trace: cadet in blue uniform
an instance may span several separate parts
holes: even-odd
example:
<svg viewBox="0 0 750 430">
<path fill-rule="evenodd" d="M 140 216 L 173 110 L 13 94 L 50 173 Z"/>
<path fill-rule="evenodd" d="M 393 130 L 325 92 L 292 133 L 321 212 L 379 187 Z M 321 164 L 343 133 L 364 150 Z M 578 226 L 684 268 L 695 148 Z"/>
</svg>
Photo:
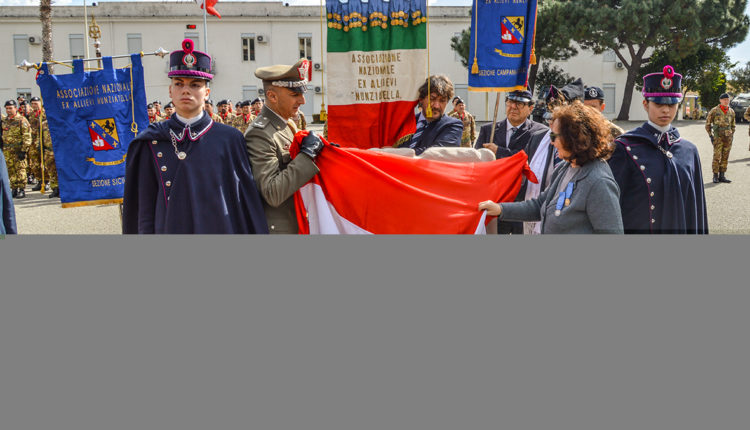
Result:
<svg viewBox="0 0 750 430">
<path fill-rule="evenodd" d="M 695 145 L 680 137 L 680 133 L 671 123 L 675 116 L 681 96 L 681 75 L 676 73 L 671 66 L 665 66 L 662 73 L 654 73 L 644 76 L 643 105 L 648 114 L 648 121 L 641 126 L 620 136 L 615 140 L 616 150 L 608 162 L 621 191 L 620 202 L 625 234 L 651 234 L 662 233 L 685 234 L 708 234 L 708 228 L 705 198 L 699 154 Z"/>
<path fill-rule="evenodd" d="M 204 233 L 211 234 L 268 233 L 264 212 L 246 153 L 242 134 L 234 128 L 214 122 L 203 110 L 204 102 L 210 92 L 207 84 L 214 77 L 211 73 L 211 56 L 202 52 L 193 50 L 193 40 L 185 39 L 182 45 L 184 49 L 170 53 L 169 93 L 176 110 L 171 119 L 152 124 L 132 141 L 128 149 L 123 207 L 123 234 L 169 233 L 182 234 Z"/>
</svg>

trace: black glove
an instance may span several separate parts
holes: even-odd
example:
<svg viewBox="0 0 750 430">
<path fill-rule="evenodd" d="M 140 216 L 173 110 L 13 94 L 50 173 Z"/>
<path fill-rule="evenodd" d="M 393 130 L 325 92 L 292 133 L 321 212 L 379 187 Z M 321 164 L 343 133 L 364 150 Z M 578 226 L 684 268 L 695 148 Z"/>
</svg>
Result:
<svg viewBox="0 0 750 430">
<path fill-rule="evenodd" d="M 22 161 L 26 159 L 26 152 L 24 151 L 17 151 L 17 157 L 19 161 Z"/>
<path fill-rule="evenodd" d="M 314 160 L 323 148 L 324 145 L 321 139 L 311 130 L 308 135 L 303 138 L 301 144 L 300 148 L 300 152 L 304 153 L 311 157 Z"/>
</svg>

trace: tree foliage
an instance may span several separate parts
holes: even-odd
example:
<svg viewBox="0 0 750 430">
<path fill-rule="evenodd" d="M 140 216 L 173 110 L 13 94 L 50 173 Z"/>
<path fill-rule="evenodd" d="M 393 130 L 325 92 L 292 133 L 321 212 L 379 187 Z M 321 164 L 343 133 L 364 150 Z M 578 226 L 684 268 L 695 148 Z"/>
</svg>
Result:
<svg viewBox="0 0 750 430">
<path fill-rule="evenodd" d="M 731 72 L 731 78 L 728 83 L 736 93 L 741 93 L 750 92 L 750 62 L 748 62 L 743 66 L 734 68 Z"/>
<path fill-rule="evenodd" d="M 538 7 L 535 40 L 535 55 L 537 59 L 537 64 L 533 65 L 529 72 L 529 88 L 537 88 L 536 82 L 539 65 L 544 60 L 566 60 L 576 55 L 578 51 L 571 43 L 571 37 L 558 22 L 558 10 L 551 6 L 562 2 L 558 0 L 538 0 Z M 464 67 L 469 67 L 470 36 L 470 28 L 462 31 L 460 36 L 451 37 L 451 47 L 461 58 L 461 62 Z M 473 16 L 471 10 L 469 16 Z"/>
<path fill-rule="evenodd" d="M 596 53 L 612 50 L 627 70 L 623 101 L 617 119 L 628 120 L 633 90 L 640 75 L 642 67 L 650 62 L 650 53 L 657 52 L 661 49 L 667 50 L 676 58 L 682 59 L 695 54 L 705 45 L 726 49 L 744 40 L 750 27 L 750 19 L 744 12 L 748 0 L 569 0 L 551 2 L 549 11 L 579 45 Z"/>
<path fill-rule="evenodd" d="M 453 36 L 451 39 L 451 47 L 461 58 L 461 63 L 463 66 L 468 68 L 468 60 L 470 48 L 470 29 L 462 30 L 461 34 L 457 36 Z"/>
<path fill-rule="evenodd" d="M 550 61 L 544 61 L 541 66 L 536 76 L 536 84 L 533 91 L 538 95 L 542 93 L 542 91 L 552 85 L 558 88 L 561 88 L 576 79 L 568 74 L 561 68 L 551 64 Z"/>
<path fill-rule="evenodd" d="M 726 91 L 727 85 L 726 74 L 717 67 L 713 67 L 712 69 L 706 71 L 703 78 L 699 83 L 696 89 L 699 93 L 699 99 L 701 106 L 710 107 L 718 104 L 719 96 Z"/>
</svg>

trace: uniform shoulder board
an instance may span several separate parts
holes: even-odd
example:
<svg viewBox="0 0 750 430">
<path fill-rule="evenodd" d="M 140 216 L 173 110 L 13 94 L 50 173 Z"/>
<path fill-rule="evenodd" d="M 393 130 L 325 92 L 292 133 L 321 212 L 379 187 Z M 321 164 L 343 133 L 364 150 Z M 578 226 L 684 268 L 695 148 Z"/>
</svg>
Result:
<svg viewBox="0 0 750 430">
<path fill-rule="evenodd" d="M 266 127 L 270 122 L 270 119 L 266 116 L 259 116 L 253 121 L 252 125 L 253 127 L 262 129 Z"/>
</svg>

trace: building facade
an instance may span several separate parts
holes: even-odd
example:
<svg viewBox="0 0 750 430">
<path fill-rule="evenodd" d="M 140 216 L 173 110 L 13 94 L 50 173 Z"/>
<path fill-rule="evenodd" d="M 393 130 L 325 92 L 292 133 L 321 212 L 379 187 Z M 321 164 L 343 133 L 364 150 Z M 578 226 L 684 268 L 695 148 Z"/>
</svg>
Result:
<svg viewBox="0 0 750 430">
<path fill-rule="evenodd" d="M 235 102 L 262 96 L 262 84 L 254 75 L 255 68 L 273 64 L 292 64 L 300 58 L 308 58 L 314 65 L 312 81 L 302 110 L 309 119 L 319 113 L 323 102 L 327 103 L 325 87 L 336 83 L 326 81 L 326 69 L 337 65 L 327 63 L 325 56 L 325 24 L 321 20 L 321 8 L 317 6 L 287 6 L 283 3 L 257 2 L 220 2 L 217 7 L 222 16 L 221 20 L 209 14 L 207 21 L 208 52 L 215 58 L 215 78 L 211 85 L 211 98 L 215 101 L 228 98 Z M 199 50 L 206 50 L 202 10 L 192 0 L 183 3 L 135 2 L 109 2 L 87 7 L 84 15 L 84 6 L 52 6 L 52 34 L 54 59 L 60 61 L 75 58 L 95 58 L 94 40 L 87 37 L 88 29 L 83 21 L 94 17 L 101 30 L 100 49 L 103 57 L 139 52 L 150 53 L 161 47 L 169 51 L 179 49 L 181 41 L 187 37 L 194 39 Z M 40 96 L 33 70 L 26 72 L 15 67 L 24 60 L 37 63 L 42 60 L 41 27 L 38 6 L 7 6 L 0 9 L 0 49 L 9 54 L 0 66 L 0 98 L 5 101 L 20 94 Z M 468 70 L 460 63 L 460 58 L 450 47 L 450 39 L 470 26 L 469 7 L 436 6 L 429 9 L 429 74 L 444 73 L 453 81 L 458 95 L 466 101 L 468 110 L 481 121 L 492 120 L 496 93 L 468 92 Z M 574 77 L 581 77 L 586 85 L 596 85 L 603 89 L 607 98 L 606 117 L 615 118 L 619 110 L 627 73 L 613 54 L 596 55 L 588 51 L 583 51 L 576 57 L 567 61 L 554 63 Z M 147 101 L 167 102 L 169 81 L 166 77 L 169 57 L 143 56 Z M 643 120 L 646 116 L 641 105 L 642 97 L 636 90 L 633 95 L 630 112 L 630 120 Z M 114 60 L 115 67 L 128 66 L 127 58 Z M 55 74 L 67 73 L 68 67 L 55 65 Z M 504 117 L 503 109 L 499 109 L 498 120 Z M 95 61 L 86 66 L 96 66 Z"/>
</svg>

